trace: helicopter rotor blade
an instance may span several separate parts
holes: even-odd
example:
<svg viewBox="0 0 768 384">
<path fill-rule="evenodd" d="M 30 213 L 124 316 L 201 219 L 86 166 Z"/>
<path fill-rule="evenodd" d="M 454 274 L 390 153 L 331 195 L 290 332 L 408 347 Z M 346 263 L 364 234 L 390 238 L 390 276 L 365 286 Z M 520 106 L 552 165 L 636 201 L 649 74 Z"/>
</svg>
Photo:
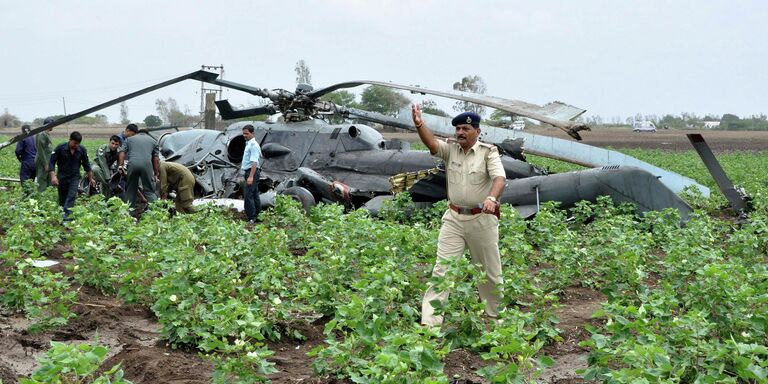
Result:
<svg viewBox="0 0 768 384">
<path fill-rule="evenodd" d="M 277 97 L 276 93 L 269 90 L 250 86 L 234 82 L 219 79 L 215 78 L 205 77 L 195 77 L 194 79 L 211 84 L 218 85 L 224 87 L 233 89 L 248 93 L 253 95 L 269 99 L 275 101 Z M 204 73 L 210 73 L 209 71 Z"/>
<path fill-rule="evenodd" d="M 572 120 L 584 113 L 586 110 L 558 102 L 553 102 L 543 106 L 517 100 L 512 100 L 466 92 L 452 91 L 437 91 L 425 88 L 386 82 L 359 80 L 337 84 L 310 92 L 307 96 L 314 97 L 319 97 L 325 94 L 344 88 L 349 88 L 367 84 L 409 91 L 412 93 L 427 94 L 458 100 L 470 102 L 494 108 L 549 124 L 561 129 L 576 140 L 582 140 L 578 132 L 591 129 L 585 124 L 577 123 Z"/>
<path fill-rule="evenodd" d="M 87 109 L 60 118 L 50 123 L 13 137 L 8 141 L 0 143 L 0 150 L 26 138 L 32 136 L 49 129 L 66 123 L 87 115 L 94 112 L 136 97 L 153 91 L 185 80 L 192 79 L 209 82 L 217 77 L 219 74 L 199 70 L 194 72 L 159 83 L 119 97 Z"/>
<path fill-rule="evenodd" d="M 228 100 L 219 100 L 215 102 L 222 120 L 229 120 L 254 116 L 269 114 L 273 114 L 277 112 L 274 106 L 270 105 L 246 109 L 237 110 L 232 107 Z"/>
</svg>

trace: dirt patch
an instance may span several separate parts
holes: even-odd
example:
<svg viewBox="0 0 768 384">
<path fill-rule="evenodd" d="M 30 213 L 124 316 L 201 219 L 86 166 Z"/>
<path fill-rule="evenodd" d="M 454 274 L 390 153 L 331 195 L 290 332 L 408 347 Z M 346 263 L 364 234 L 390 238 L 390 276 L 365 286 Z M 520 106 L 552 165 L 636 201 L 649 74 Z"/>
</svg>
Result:
<svg viewBox="0 0 768 384">
<path fill-rule="evenodd" d="M 30 323 L 20 315 L 15 314 L 0 318 L 0 376 L 4 384 L 17 383 L 17 377 L 30 375 L 38 366 L 36 359 L 44 355 L 51 341 L 82 343 L 98 343 L 109 348 L 108 358 L 104 366 L 109 367 L 121 362 L 127 378 L 135 383 L 209 383 L 213 365 L 196 355 L 170 349 L 159 338 L 159 325 L 151 311 L 144 307 L 124 304 L 119 300 L 102 295 L 97 290 L 82 286 L 78 292 L 77 303 L 71 309 L 78 316 L 63 327 L 39 334 L 29 334 L 26 330 Z"/>
<path fill-rule="evenodd" d="M 587 368 L 587 360 L 588 350 L 577 345 L 590 337 L 590 333 L 585 329 L 586 325 L 599 326 L 599 320 L 592 318 L 592 314 L 599 309 L 607 299 L 602 293 L 589 288 L 572 286 L 565 289 L 561 299 L 562 307 L 556 310 L 555 314 L 561 322 L 557 326 L 562 332 L 563 341 L 555 344 L 549 345 L 544 348 L 544 353 L 555 359 L 555 364 L 543 373 L 539 380 L 546 383 L 581 383 L 588 382 L 583 380 L 576 370 Z"/>
<path fill-rule="evenodd" d="M 120 352 L 106 361 L 104 366 L 110 367 L 121 362 L 126 378 L 136 384 L 141 383 L 207 384 L 211 382 L 211 373 L 213 368 L 211 363 L 202 359 L 195 354 L 171 350 L 167 348 L 154 346 L 149 347 L 133 344 L 127 344 L 122 347 Z"/>
<path fill-rule="evenodd" d="M 312 365 L 314 358 L 307 356 L 307 353 L 316 347 L 323 344 L 325 338 L 323 331 L 328 319 L 321 319 L 311 324 L 298 323 L 285 326 L 289 332 L 282 332 L 292 334 L 295 330 L 303 336 L 304 340 L 285 338 L 277 342 L 267 342 L 268 349 L 276 353 L 269 360 L 276 364 L 276 368 L 281 371 L 267 377 L 274 383 L 326 383 L 331 378 L 317 378 L 313 370 Z"/>
<path fill-rule="evenodd" d="M 486 361 L 476 354 L 462 349 L 457 349 L 452 351 L 445 357 L 444 362 L 445 366 L 444 371 L 451 383 L 460 384 L 465 384 L 486 383 L 487 381 L 482 377 L 476 374 L 477 370 L 489 365 L 493 365 L 493 362 Z"/>
</svg>

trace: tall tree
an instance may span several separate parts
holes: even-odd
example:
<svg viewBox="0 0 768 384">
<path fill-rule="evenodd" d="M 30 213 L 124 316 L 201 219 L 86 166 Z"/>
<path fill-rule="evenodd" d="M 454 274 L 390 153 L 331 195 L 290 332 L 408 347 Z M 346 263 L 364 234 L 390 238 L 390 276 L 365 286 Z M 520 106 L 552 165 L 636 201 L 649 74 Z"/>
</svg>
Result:
<svg viewBox="0 0 768 384">
<path fill-rule="evenodd" d="M 352 107 L 356 106 L 356 95 L 350 91 L 344 90 L 339 90 L 323 95 L 320 99 L 334 103 L 334 104 L 346 107 Z"/>
<path fill-rule="evenodd" d="M 461 81 L 453 83 L 453 89 L 458 91 L 475 93 L 478 94 L 485 94 L 487 88 L 483 79 L 478 75 L 470 75 L 463 77 Z M 485 112 L 485 107 L 477 104 L 464 101 L 457 101 L 454 106 L 453 109 L 458 112 L 471 111 L 476 113 L 481 116 L 483 116 Z"/>
<path fill-rule="evenodd" d="M 310 70 L 304 60 L 300 59 L 296 64 L 295 70 L 296 74 L 296 84 L 307 84 L 311 85 L 311 75 Z"/>
<path fill-rule="evenodd" d="M 120 102 L 120 123 L 126 125 L 130 123 L 130 121 L 128 115 L 128 107 L 126 102 L 122 102 L 121 104 Z"/>
<path fill-rule="evenodd" d="M 167 101 L 166 101 L 162 99 L 157 99 L 155 103 L 157 112 L 159 117 L 161 118 L 163 122 L 168 123 L 169 123 L 169 112 L 168 105 Z"/>
<path fill-rule="evenodd" d="M 373 85 L 366 88 L 361 95 L 361 108 L 366 110 L 383 114 L 393 116 L 403 107 L 409 104 L 410 100 L 398 92 L 386 87 Z"/>
<path fill-rule="evenodd" d="M 435 101 L 430 99 L 425 99 L 427 100 L 423 100 L 420 106 L 422 111 L 425 113 L 445 117 L 449 117 L 448 113 L 439 108 Z"/>
<path fill-rule="evenodd" d="M 4 112 L 0 117 L 0 124 L 4 127 L 14 127 L 19 125 L 20 121 L 18 117 L 14 115 L 10 114 L 8 108 L 4 108 Z"/>
<path fill-rule="evenodd" d="M 185 106 L 186 113 L 181 111 L 176 100 L 170 97 L 166 100 L 160 99 L 155 100 L 156 110 L 161 119 L 166 123 L 170 125 L 188 125 L 195 121 L 196 117 L 191 115 L 189 111 L 189 107 Z"/>
<path fill-rule="evenodd" d="M 155 115 L 149 115 L 145 117 L 144 122 L 147 127 L 157 127 L 162 125 L 162 119 L 159 117 Z"/>
</svg>

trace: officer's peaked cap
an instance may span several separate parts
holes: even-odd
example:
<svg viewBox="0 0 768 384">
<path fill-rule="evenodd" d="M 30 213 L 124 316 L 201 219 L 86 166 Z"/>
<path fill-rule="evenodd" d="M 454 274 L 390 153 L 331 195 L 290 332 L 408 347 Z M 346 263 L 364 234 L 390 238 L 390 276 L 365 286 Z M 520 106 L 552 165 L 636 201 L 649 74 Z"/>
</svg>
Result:
<svg viewBox="0 0 768 384">
<path fill-rule="evenodd" d="M 473 112 L 465 112 L 458 115 L 452 119 L 452 125 L 455 126 L 463 124 L 470 124 L 475 127 L 479 127 L 479 125 L 481 118 L 477 113 Z"/>
</svg>

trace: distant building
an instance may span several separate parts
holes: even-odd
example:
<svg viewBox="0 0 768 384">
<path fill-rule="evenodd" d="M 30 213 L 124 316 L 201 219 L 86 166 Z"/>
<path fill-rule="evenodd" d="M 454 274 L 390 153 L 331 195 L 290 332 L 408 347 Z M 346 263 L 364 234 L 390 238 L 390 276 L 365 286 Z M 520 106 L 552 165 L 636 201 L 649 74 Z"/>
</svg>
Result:
<svg viewBox="0 0 768 384">
<path fill-rule="evenodd" d="M 720 124 L 720 121 L 705 121 L 703 122 L 704 126 L 702 127 L 709 129 L 711 129 L 718 128 Z"/>
</svg>

